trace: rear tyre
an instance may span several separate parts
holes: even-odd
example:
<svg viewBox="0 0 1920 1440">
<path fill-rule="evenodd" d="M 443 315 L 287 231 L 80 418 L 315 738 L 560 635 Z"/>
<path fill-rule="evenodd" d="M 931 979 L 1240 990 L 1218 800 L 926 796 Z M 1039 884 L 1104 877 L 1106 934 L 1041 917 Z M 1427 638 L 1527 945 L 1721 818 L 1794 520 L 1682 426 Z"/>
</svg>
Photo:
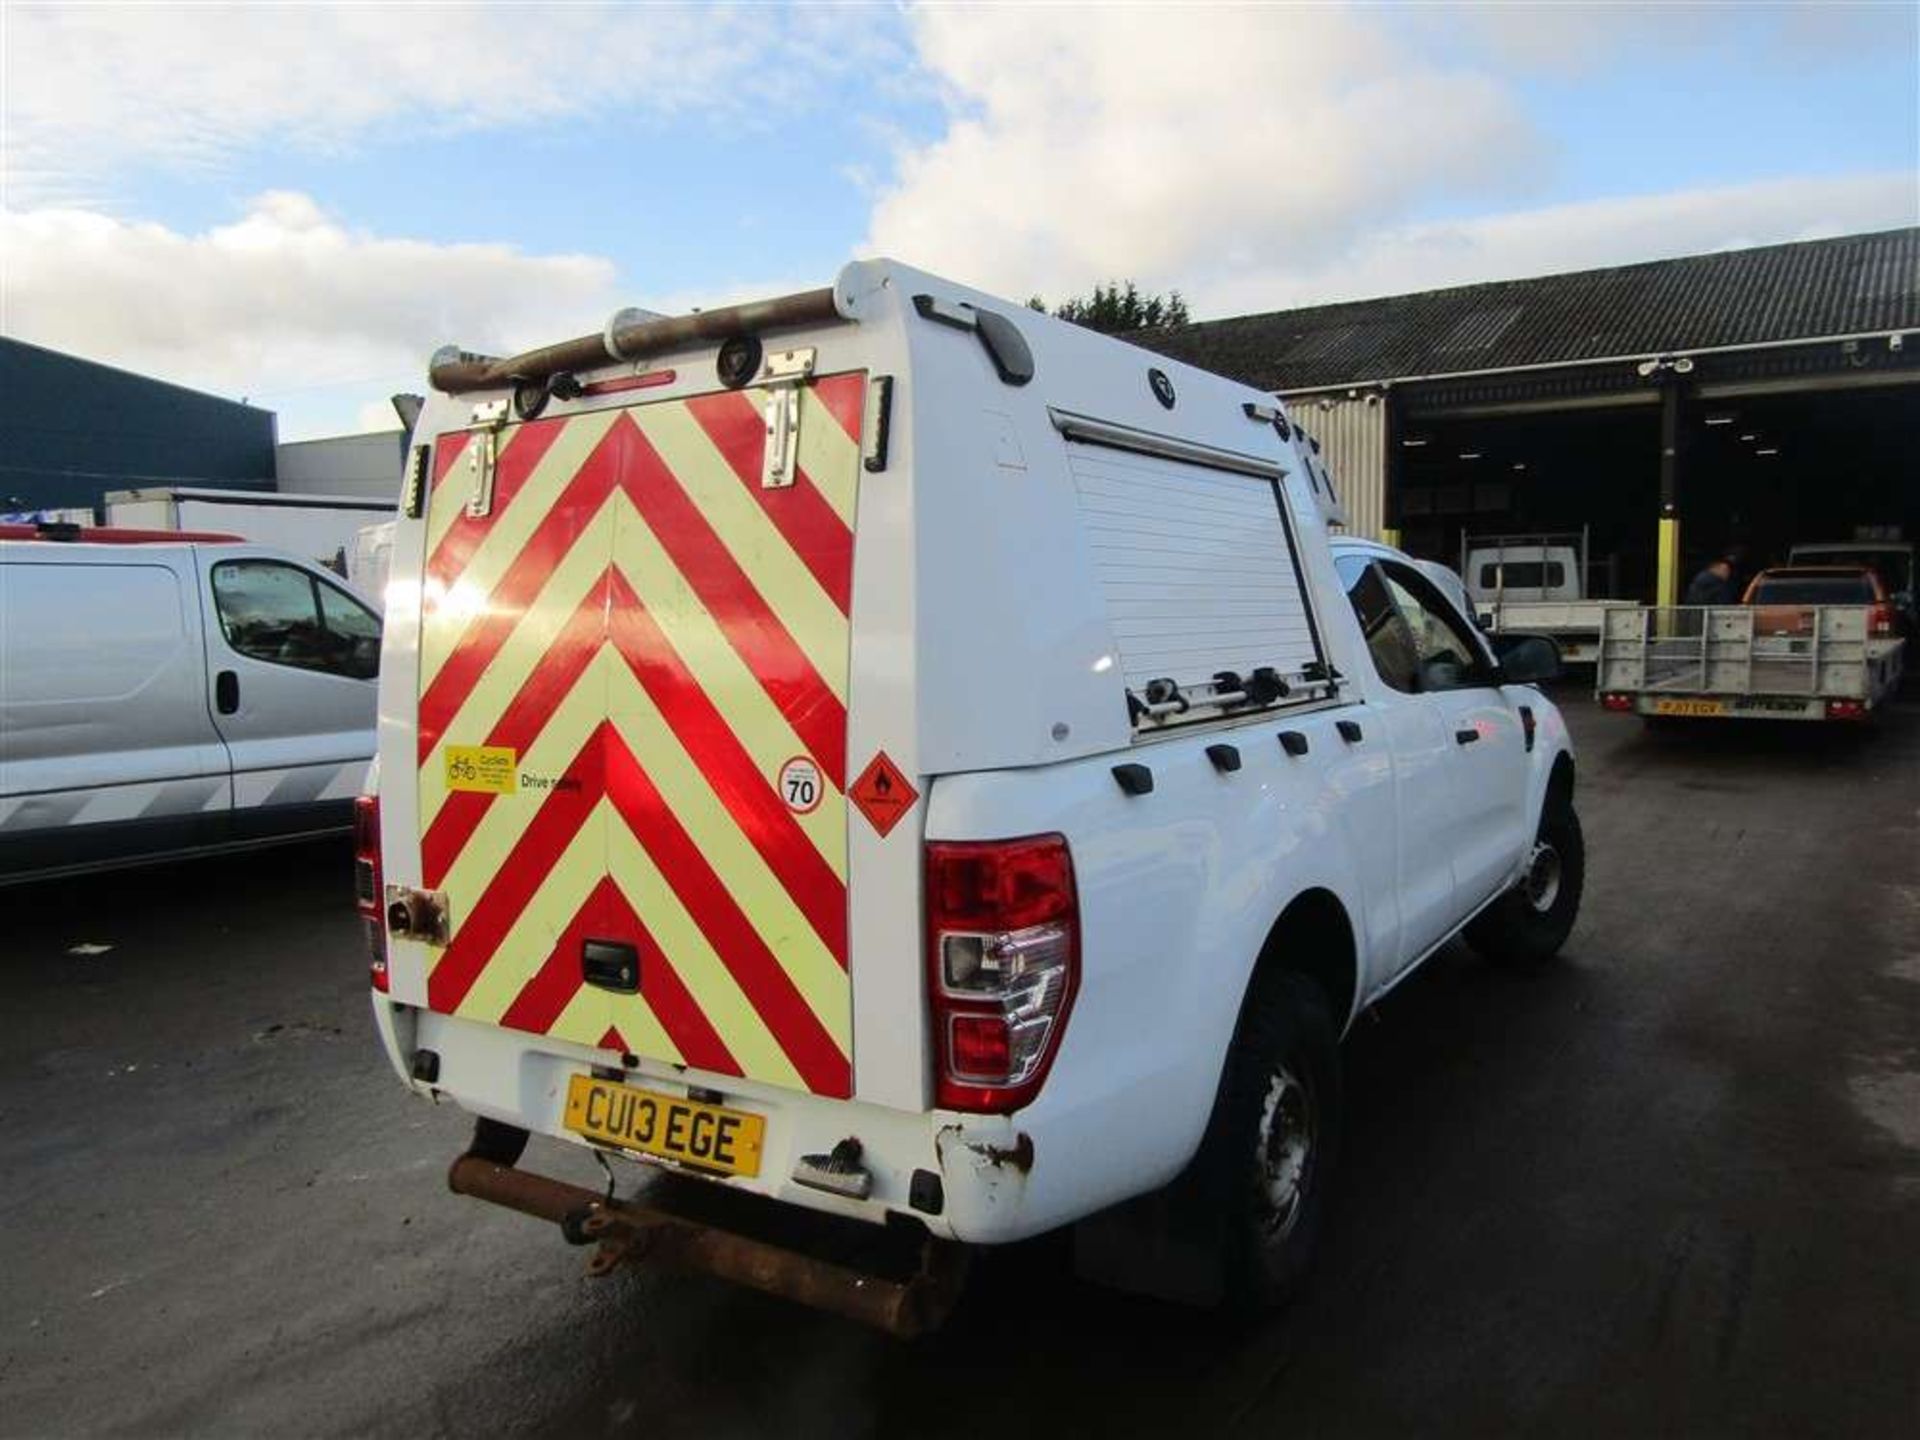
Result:
<svg viewBox="0 0 1920 1440">
<path fill-rule="evenodd" d="M 1303 975 L 1281 971 L 1262 976 L 1248 999 L 1227 1063 L 1221 1092 L 1192 1174 L 1215 1227 L 1223 1299 L 1228 1309 L 1248 1315 L 1270 1308 L 1291 1297 L 1306 1274 L 1323 1228 L 1328 1194 L 1340 1140 L 1342 1101 L 1336 1027 L 1321 988 Z"/>
<path fill-rule="evenodd" d="M 1550 798 L 1539 827 L 1527 871 L 1518 884 L 1490 906 L 1466 928 L 1465 937 L 1476 951 L 1494 962 L 1516 965 L 1539 965 L 1554 957 L 1562 948 L 1576 923 L 1584 885 L 1584 844 L 1581 826 L 1570 799 Z"/>
</svg>

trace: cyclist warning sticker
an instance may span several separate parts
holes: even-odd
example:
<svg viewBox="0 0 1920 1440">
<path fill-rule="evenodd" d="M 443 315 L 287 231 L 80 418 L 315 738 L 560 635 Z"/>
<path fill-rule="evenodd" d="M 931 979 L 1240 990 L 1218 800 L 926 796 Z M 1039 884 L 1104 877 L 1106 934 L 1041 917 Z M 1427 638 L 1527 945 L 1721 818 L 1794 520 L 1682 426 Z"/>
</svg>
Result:
<svg viewBox="0 0 1920 1440">
<path fill-rule="evenodd" d="M 823 793 L 820 771 L 812 760 L 804 756 L 796 756 L 786 761 L 779 772 L 777 787 L 783 801 L 792 812 L 803 815 L 811 813 L 819 807 Z"/>
<path fill-rule="evenodd" d="M 885 752 L 877 753 L 848 792 L 850 798 L 882 837 L 886 836 L 917 799 L 918 793 L 904 774 Z"/>
<path fill-rule="evenodd" d="M 517 751 L 512 747 L 492 746 L 448 746 L 445 751 L 445 782 L 447 790 L 495 794 L 510 794 L 516 790 Z"/>
</svg>

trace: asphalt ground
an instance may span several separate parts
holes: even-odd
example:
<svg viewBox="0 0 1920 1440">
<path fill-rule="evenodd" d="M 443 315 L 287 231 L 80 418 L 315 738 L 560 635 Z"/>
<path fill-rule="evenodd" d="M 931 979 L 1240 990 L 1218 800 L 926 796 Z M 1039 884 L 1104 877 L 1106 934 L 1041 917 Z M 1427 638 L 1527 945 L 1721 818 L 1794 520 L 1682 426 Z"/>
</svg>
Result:
<svg viewBox="0 0 1920 1440">
<path fill-rule="evenodd" d="M 947 1330 L 910 1345 L 706 1279 L 639 1270 L 592 1282 L 551 1227 L 448 1194 L 442 1175 L 469 1128 L 458 1111 L 412 1099 L 391 1079 L 372 1033 L 344 845 L 306 848 L 0 892 L 0 1432 L 16 1434 L 1117 1435 L 1920 1435 L 1920 707 L 1907 702 L 1870 734 L 1712 726 L 1658 736 L 1570 697 L 1590 858 L 1586 910 L 1562 963 L 1516 976 L 1452 947 L 1357 1026 L 1348 1044 L 1349 1128 L 1336 1217 L 1307 1293 L 1286 1312 L 1248 1331 L 1076 1282 L 1061 1243 L 1044 1241 L 988 1256 Z M 585 1156 L 537 1139 L 527 1164 L 592 1183 Z"/>
</svg>

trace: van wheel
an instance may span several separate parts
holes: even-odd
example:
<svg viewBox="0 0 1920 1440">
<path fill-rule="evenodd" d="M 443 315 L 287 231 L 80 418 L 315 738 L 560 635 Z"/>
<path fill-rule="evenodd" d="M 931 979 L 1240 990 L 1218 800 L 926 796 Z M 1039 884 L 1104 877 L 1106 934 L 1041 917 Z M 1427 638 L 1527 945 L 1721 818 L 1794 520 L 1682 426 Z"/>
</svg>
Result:
<svg viewBox="0 0 1920 1440">
<path fill-rule="evenodd" d="M 1503 964 L 1536 965 L 1553 958 L 1562 949 L 1577 919 L 1584 883 L 1584 842 L 1580 823 L 1570 800 L 1549 800 L 1538 831 L 1527 870 L 1518 884 L 1488 908 L 1465 929 L 1466 940 L 1484 957 Z"/>
<path fill-rule="evenodd" d="M 1221 1093 L 1194 1169 L 1216 1224 L 1223 1297 L 1229 1309 L 1245 1313 L 1268 1309 L 1289 1297 L 1306 1273 L 1323 1227 L 1329 1187 L 1340 1140 L 1342 1097 L 1336 1028 L 1321 988 L 1303 975 L 1282 971 L 1262 977 L 1247 1002 L 1227 1064 Z"/>
</svg>

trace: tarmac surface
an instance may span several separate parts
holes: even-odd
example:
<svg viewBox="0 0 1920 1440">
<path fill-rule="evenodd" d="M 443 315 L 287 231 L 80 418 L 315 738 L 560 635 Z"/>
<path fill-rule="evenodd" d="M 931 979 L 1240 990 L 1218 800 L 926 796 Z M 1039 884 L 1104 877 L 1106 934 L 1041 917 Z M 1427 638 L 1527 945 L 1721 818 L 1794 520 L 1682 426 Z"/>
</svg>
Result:
<svg viewBox="0 0 1920 1440">
<path fill-rule="evenodd" d="M 448 1194 L 443 1175 L 469 1130 L 458 1111 L 413 1099 L 390 1076 L 373 1037 L 345 846 L 318 846 L 5 891 L 0 969 L 0 1434 L 968 1435 L 1920 1434 L 1920 707 L 1908 701 L 1871 734 L 1715 726 L 1658 735 L 1570 696 L 1590 861 L 1585 914 L 1562 962 L 1537 975 L 1510 975 L 1453 946 L 1357 1026 L 1348 1044 L 1348 1139 L 1334 1224 L 1306 1295 L 1252 1331 L 1080 1284 L 1056 1241 L 989 1256 L 947 1330 L 911 1345 L 705 1279 L 634 1270 L 595 1282 L 551 1227 Z M 527 1164 L 592 1184 L 585 1156 L 537 1139 Z"/>
</svg>

